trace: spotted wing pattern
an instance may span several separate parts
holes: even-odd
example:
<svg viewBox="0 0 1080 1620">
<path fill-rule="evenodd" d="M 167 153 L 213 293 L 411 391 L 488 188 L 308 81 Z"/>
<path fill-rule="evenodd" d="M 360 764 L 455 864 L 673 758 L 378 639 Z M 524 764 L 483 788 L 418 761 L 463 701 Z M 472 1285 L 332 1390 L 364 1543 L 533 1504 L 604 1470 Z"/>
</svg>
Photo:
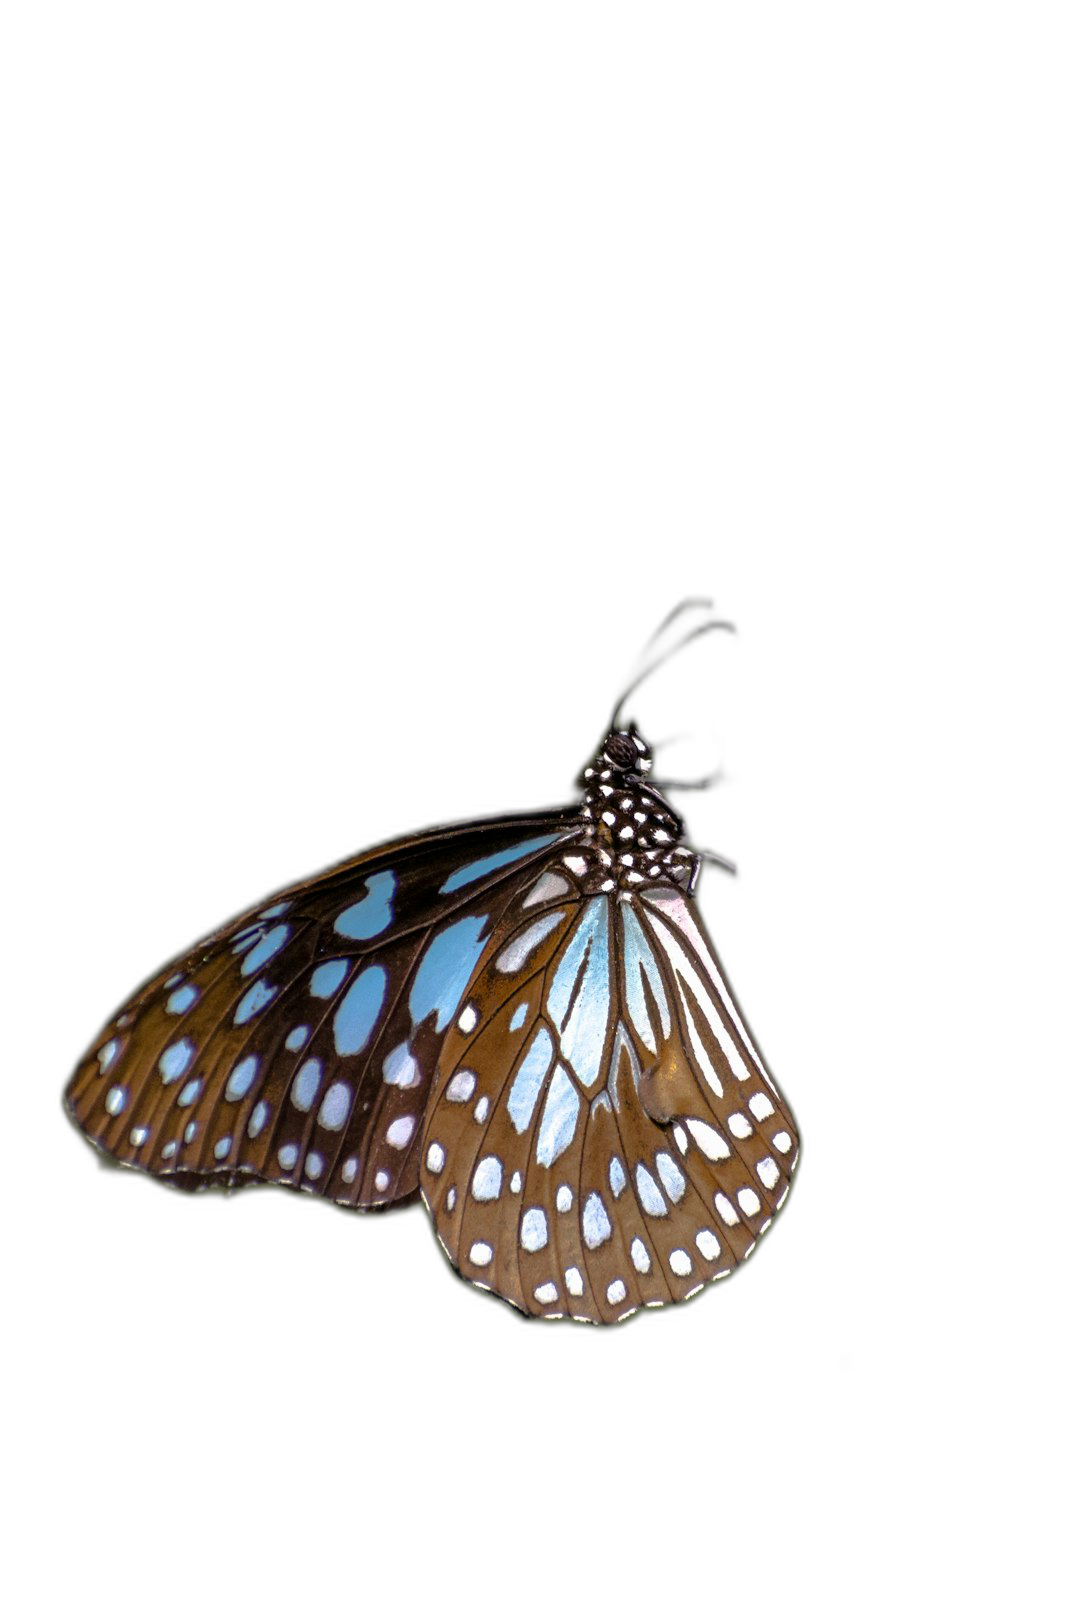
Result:
<svg viewBox="0 0 1080 1620">
<path fill-rule="evenodd" d="M 790 1111 L 759 1057 L 689 895 L 671 884 L 587 895 L 575 881 L 576 853 L 562 852 L 507 911 L 478 966 L 467 1000 L 486 1009 L 483 1022 L 456 1024 L 441 1048 L 422 1141 L 421 1190 L 451 1261 L 465 1277 L 530 1313 L 610 1323 L 644 1306 L 685 1299 L 747 1258 L 785 1199 L 798 1154 L 797 1132 Z"/>
<path fill-rule="evenodd" d="M 366 1207 L 391 1202 L 417 1190 L 421 1121 L 440 1049 L 455 1019 L 471 975 L 523 880 L 574 830 L 569 811 L 440 830 L 370 852 L 281 893 L 222 928 L 160 971 L 112 1018 L 79 1065 L 66 1091 L 66 1107 L 97 1147 L 121 1162 L 188 1186 L 263 1180 L 287 1183 L 345 1204 Z"/>
</svg>

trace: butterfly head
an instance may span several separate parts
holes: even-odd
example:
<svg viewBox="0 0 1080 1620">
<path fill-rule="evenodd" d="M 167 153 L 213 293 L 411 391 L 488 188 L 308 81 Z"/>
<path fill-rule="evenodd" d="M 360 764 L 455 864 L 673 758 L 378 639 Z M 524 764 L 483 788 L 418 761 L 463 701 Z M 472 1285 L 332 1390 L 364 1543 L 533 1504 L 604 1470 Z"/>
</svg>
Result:
<svg viewBox="0 0 1080 1620">
<path fill-rule="evenodd" d="M 617 771 L 636 774 L 653 770 L 653 757 L 647 741 L 631 726 L 629 731 L 613 731 L 601 751 L 601 763 Z"/>
</svg>

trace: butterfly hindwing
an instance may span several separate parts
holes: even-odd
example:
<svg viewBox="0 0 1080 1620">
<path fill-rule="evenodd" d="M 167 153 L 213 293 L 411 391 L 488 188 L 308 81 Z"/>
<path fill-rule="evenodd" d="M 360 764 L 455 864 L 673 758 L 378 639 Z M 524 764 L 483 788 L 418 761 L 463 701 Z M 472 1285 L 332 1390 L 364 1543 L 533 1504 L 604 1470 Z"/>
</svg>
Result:
<svg viewBox="0 0 1080 1620">
<path fill-rule="evenodd" d="M 794 1122 L 754 1047 L 689 895 L 669 884 L 616 895 L 581 893 L 571 870 L 577 857 L 566 852 L 509 906 L 468 992 L 486 1016 L 476 1028 L 452 1030 L 440 1053 L 422 1149 L 421 1186 L 445 1249 L 463 1276 L 531 1313 L 613 1321 L 640 1307 L 685 1298 L 747 1257 L 784 1198 L 798 1151 Z M 510 994 L 500 980 L 500 958 L 512 957 L 520 973 Z M 532 935 L 545 918 L 549 928 L 541 939 Z"/>
<path fill-rule="evenodd" d="M 279 894 L 224 927 L 156 974 L 110 1021 L 76 1070 L 65 1096 L 69 1112 L 93 1142 L 111 1157 L 188 1186 L 255 1179 L 285 1182 L 351 1205 L 387 1203 L 416 1190 L 421 1122 L 439 1051 L 459 1010 L 470 977 L 522 880 L 567 833 L 565 813 L 443 829 L 373 851 Z"/>
</svg>

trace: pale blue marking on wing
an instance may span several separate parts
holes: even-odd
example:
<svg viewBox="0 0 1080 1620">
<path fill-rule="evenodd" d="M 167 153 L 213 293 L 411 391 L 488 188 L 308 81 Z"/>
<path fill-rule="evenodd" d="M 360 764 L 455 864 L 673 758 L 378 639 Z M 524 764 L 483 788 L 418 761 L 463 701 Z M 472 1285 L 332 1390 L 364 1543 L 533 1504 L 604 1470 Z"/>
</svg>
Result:
<svg viewBox="0 0 1080 1620">
<path fill-rule="evenodd" d="M 661 974 L 652 949 L 631 906 L 625 904 L 621 910 L 624 949 L 623 956 L 628 1012 L 641 1041 L 655 1054 L 658 1050 L 656 1036 L 652 1028 L 642 982 L 643 971 L 659 1012 L 664 1039 L 671 1035 L 671 1014 Z"/>
<path fill-rule="evenodd" d="M 234 1067 L 229 1076 L 225 1089 L 225 1098 L 229 1101 L 238 1101 L 247 1095 L 255 1078 L 259 1063 L 255 1056 L 247 1056 Z"/>
<path fill-rule="evenodd" d="M 502 1185 L 502 1165 L 497 1156 L 489 1155 L 482 1159 L 477 1166 L 472 1179 L 472 1196 L 479 1201 L 492 1201 L 500 1196 Z"/>
<path fill-rule="evenodd" d="M 195 1078 L 185 1083 L 177 1098 L 177 1104 L 181 1107 L 188 1107 L 197 1100 L 202 1090 L 203 1082 L 202 1078 Z"/>
<path fill-rule="evenodd" d="M 335 1013 L 334 1022 L 334 1040 L 336 1049 L 341 1056 L 358 1054 L 367 1045 L 383 1005 L 387 981 L 386 972 L 380 965 L 374 964 L 365 969 L 353 982 Z"/>
<path fill-rule="evenodd" d="M 349 963 L 344 959 L 337 959 L 322 964 L 313 971 L 310 982 L 310 991 L 314 996 L 325 999 L 333 995 L 341 985 L 348 971 Z"/>
<path fill-rule="evenodd" d="M 106 1112 L 115 1117 L 121 1113 L 126 1105 L 128 1098 L 127 1088 L 115 1084 L 109 1090 L 106 1096 L 105 1103 Z"/>
<path fill-rule="evenodd" d="M 685 1190 L 685 1179 L 674 1160 L 671 1156 L 665 1153 L 659 1153 L 656 1159 L 656 1165 L 663 1185 L 670 1199 L 674 1202 L 678 1201 Z"/>
<path fill-rule="evenodd" d="M 100 1072 L 104 1075 L 112 1064 L 119 1049 L 119 1042 L 113 1037 L 104 1044 L 97 1054 Z"/>
<path fill-rule="evenodd" d="M 606 1208 L 599 1194 L 594 1191 L 588 1197 L 582 1215 L 582 1230 L 585 1243 L 590 1250 L 596 1249 L 610 1238 L 612 1229 Z"/>
<path fill-rule="evenodd" d="M 264 1100 L 260 1100 L 256 1105 L 247 1126 L 247 1133 L 250 1138 L 254 1139 L 264 1127 L 269 1117 L 270 1112 L 268 1103 Z"/>
<path fill-rule="evenodd" d="M 167 1084 L 172 1083 L 183 1075 L 195 1054 L 195 1047 L 188 1038 L 183 1037 L 170 1045 L 161 1055 L 158 1066 L 163 1082 Z"/>
<path fill-rule="evenodd" d="M 301 1025 L 292 1029 L 286 1039 L 285 1044 L 287 1049 L 294 1052 L 300 1049 L 305 1043 L 309 1034 L 309 1026 Z"/>
<path fill-rule="evenodd" d="M 173 990 L 166 1003 L 166 1012 L 173 1015 L 177 1015 L 186 1011 L 195 1003 L 198 998 L 199 992 L 195 986 L 188 984 Z"/>
<path fill-rule="evenodd" d="M 537 1138 L 536 1157 L 539 1164 L 549 1168 L 572 1141 L 580 1110 L 580 1099 L 576 1087 L 564 1068 L 560 1065 L 556 1069 L 548 1089 L 547 1099 Z"/>
<path fill-rule="evenodd" d="M 277 1155 L 278 1162 L 282 1169 L 291 1170 L 296 1164 L 298 1157 L 299 1150 L 297 1146 L 292 1144 L 286 1144 L 279 1149 Z"/>
<path fill-rule="evenodd" d="M 548 1229 L 545 1211 L 538 1206 L 525 1211 L 521 1219 L 520 1238 L 522 1248 L 531 1253 L 538 1252 L 548 1244 Z"/>
<path fill-rule="evenodd" d="M 522 857 L 546 847 L 555 841 L 559 834 L 552 834 L 527 839 L 509 847 L 474 860 L 452 872 L 441 887 L 440 893 L 451 893 L 482 878 Z"/>
<path fill-rule="evenodd" d="M 556 910 L 542 917 L 522 931 L 500 952 L 495 964 L 498 971 L 508 974 L 519 973 L 534 950 L 566 918 L 566 912 Z"/>
<path fill-rule="evenodd" d="M 480 936 L 487 923 L 487 916 L 462 918 L 442 930 L 428 946 L 419 964 L 409 996 L 409 1010 L 414 1023 L 418 1025 L 432 1012 L 436 1013 L 436 1032 L 442 1032 L 453 1017 L 475 969 L 485 943 Z"/>
<path fill-rule="evenodd" d="M 560 1032 L 568 1019 L 576 981 L 592 942 L 598 932 L 606 910 L 606 901 L 598 895 L 589 902 L 564 949 L 548 995 L 547 1008 Z"/>
<path fill-rule="evenodd" d="M 366 879 L 366 892 L 364 898 L 350 906 L 336 918 L 334 926 L 336 932 L 347 938 L 355 940 L 366 940 L 379 936 L 392 922 L 391 902 L 396 886 L 396 877 L 392 870 L 387 870 L 374 874 Z"/>
<path fill-rule="evenodd" d="M 641 1070 L 640 1063 L 636 1049 L 628 1038 L 624 1025 L 620 1019 L 616 1024 L 606 1090 L 599 1093 L 594 1101 L 594 1105 L 604 1099 L 610 1099 L 613 1110 L 617 1113 L 621 1106 L 620 1096 L 621 1090 L 618 1080 L 623 1055 L 626 1055 L 630 1068 L 634 1096 L 640 1088 Z"/>
<path fill-rule="evenodd" d="M 232 1140 L 231 1136 L 227 1135 L 218 1140 L 215 1144 L 213 1152 L 216 1159 L 221 1160 L 228 1154 Z"/>
<path fill-rule="evenodd" d="M 509 1024 L 509 1029 L 514 1032 L 523 1026 L 528 1012 L 528 1002 L 522 1002 L 515 1010 Z"/>
<path fill-rule="evenodd" d="M 322 1064 L 318 1059 L 309 1058 L 301 1066 L 294 1078 L 291 1089 L 292 1101 L 299 1110 L 306 1112 L 310 1110 L 318 1090 L 322 1075 Z"/>
<path fill-rule="evenodd" d="M 542 1083 L 548 1071 L 553 1053 L 552 1041 L 546 1029 L 542 1027 L 537 1031 L 518 1067 L 507 1101 L 507 1109 L 518 1133 L 522 1134 L 530 1123 Z"/>
<path fill-rule="evenodd" d="M 280 924 L 267 932 L 245 956 L 240 969 L 242 976 L 247 977 L 256 972 L 271 959 L 285 944 L 291 931 L 288 925 Z"/>
<path fill-rule="evenodd" d="M 322 1102 L 317 1118 L 318 1124 L 326 1129 L 338 1131 L 344 1126 L 351 1106 L 352 1092 L 350 1086 L 343 1082 L 337 1080 L 329 1088 Z"/>
<path fill-rule="evenodd" d="M 610 1010 L 609 909 L 606 897 L 598 895 L 589 903 L 559 963 L 548 997 L 547 1007 L 561 1033 L 561 1053 L 570 1062 L 587 1090 L 596 1084 L 605 1047 Z"/>
<path fill-rule="evenodd" d="M 383 1064 L 383 1078 L 385 1083 L 405 1089 L 409 1089 L 417 1085 L 421 1078 L 421 1070 L 406 1041 L 397 1045 L 386 1057 Z"/>
<path fill-rule="evenodd" d="M 284 901 L 275 904 L 262 910 L 259 914 L 261 918 L 270 919 L 282 914 L 288 909 L 290 902 Z"/>
<path fill-rule="evenodd" d="M 613 1196 L 618 1198 L 626 1184 L 625 1172 L 621 1160 L 616 1156 L 612 1156 L 609 1166 L 609 1182 Z"/>
<path fill-rule="evenodd" d="M 260 979 L 252 985 L 241 1000 L 234 1015 L 234 1024 L 241 1025 L 247 1022 L 267 1005 L 277 993 L 277 988 Z"/>
<path fill-rule="evenodd" d="M 636 1184 L 639 1201 L 647 1214 L 661 1218 L 667 1214 L 667 1209 L 662 1195 L 655 1181 L 645 1166 L 639 1163 L 636 1170 Z"/>
</svg>

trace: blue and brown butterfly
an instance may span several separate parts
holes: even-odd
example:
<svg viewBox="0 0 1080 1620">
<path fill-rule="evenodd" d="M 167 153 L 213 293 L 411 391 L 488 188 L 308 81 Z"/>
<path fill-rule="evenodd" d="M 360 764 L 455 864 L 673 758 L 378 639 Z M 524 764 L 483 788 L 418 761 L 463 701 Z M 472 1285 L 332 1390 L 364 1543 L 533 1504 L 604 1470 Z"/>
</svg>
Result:
<svg viewBox="0 0 1080 1620">
<path fill-rule="evenodd" d="M 759 1056 L 692 898 L 701 862 L 685 841 L 682 821 L 650 778 L 650 751 L 633 726 L 615 725 L 584 773 L 582 802 L 559 810 L 434 830 L 366 853 L 276 895 L 207 938 L 148 981 L 108 1024 L 70 1080 L 65 1102 L 78 1127 L 109 1157 L 186 1187 L 266 1181 L 290 1185 L 358 1209 L 378 1208 L 420 1192 L 451 1262 L 463 1276 L 532 1315 L 606 1322 L 692 1295 L 745 1260 L 784 1202 L 799 1154 L 794 1117 Z"/>
</svg>

